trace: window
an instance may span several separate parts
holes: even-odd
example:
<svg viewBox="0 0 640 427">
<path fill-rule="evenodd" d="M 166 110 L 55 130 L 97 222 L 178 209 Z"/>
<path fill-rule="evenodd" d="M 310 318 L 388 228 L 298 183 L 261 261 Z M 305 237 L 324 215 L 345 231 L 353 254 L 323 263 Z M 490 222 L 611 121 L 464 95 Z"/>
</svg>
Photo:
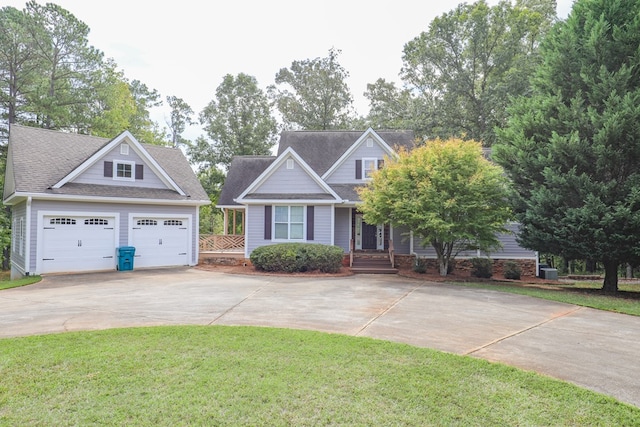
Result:
<svg viewBox="0 0 640 427">
<path fill-rule="evenodd" d="M 107 219 L 97 218 L 90 218 L 84 220 L 84 225 L 108 225 L 109 221 Z"/>
<path fill-rule="evenodd" d="M 50 224 L 53 225 L 74 225 L 76 224 L 76 220 L 71 218 L 54 218 L 50 219 Z"/>
<path fill-rule="evenodd" d="M 364 158 L 362 162 L 363 166 L 363 179 L 371 179 L 372 177 L 373 172 L 378 169 L 378 159 L 372 158 Z"/>
<path fill-rule="evenodd" d="M 182 220 L 165 220 L 164 223 L 165 226 L 182 226 Z"/>
<path fill-rule="evenodd" d="M 148 219 L 140 219 L 139 221 L 138 219 L 136 224 L 139 226 L 145 225 L 150 226 L 155 226 L 157 225 L 157 221 L 156 220 Z"/>
<path fill-rule="evenodd" d="M 133 163 L 127 162 L 115 162 L 115 170 L 114 177 L 121 179 L 125 179 L 129 180 L 134 178 L 133 173 Z"/>
<path fill-rule="evenodd" d="M 304 206 L 275 206 L 274 231 L 274 238 L 278 240 L 304 240 Z"/>
</svg>

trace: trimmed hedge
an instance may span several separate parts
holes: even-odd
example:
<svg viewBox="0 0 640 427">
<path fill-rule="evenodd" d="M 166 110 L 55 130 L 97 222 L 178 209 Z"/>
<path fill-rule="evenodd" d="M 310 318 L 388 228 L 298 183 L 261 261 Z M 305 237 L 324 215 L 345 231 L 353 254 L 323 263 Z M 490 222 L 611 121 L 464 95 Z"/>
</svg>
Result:
<svg viewBox="0 0 640 427">
<path fill-rule="evenodd" d="M 303 243 L 283 243 L 259 247 L 252 251 L 250 259 L 256 269 L 266 271 L 293 272 L 318 271 L 328 273 L 336 273 L 341 269 L 344 252 L 342 248 L 335 246 L 319 244 Z"/>
</svg>

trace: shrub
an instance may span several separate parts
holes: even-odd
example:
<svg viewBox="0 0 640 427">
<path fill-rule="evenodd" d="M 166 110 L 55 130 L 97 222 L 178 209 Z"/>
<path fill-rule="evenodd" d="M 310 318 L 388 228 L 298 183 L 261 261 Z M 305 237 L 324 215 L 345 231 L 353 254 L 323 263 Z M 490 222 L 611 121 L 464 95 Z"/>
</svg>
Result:
<svg viewBox="0 0 640 427">
<path fill-rule="evenodd" d="M 264 246 L 254 249 L 249 257 L 256 269 L 266 271 L 293 272 L 317 271 L 329 273 L 334 273 L 339 271 L 342 266 L 342 262 L 344 251 L 341 247 L 320 244 L 302 243 L 283 243 L 272 245 Z"/>
<path fill-rule="evenodd" d="M 506 279 L 519 280 L 521 277 L 521 269 L 519 265 L 515 262 L 511 261 L 507 261 L 504 265 L 504 276 Z"/>
<path fill-rule="evenodd" d="M 493 271 L 492 261 L 488 258 L 481 258 L 477 257 L 470 260 L 472 266 L 471 275 L 475 277 L 482 278 L 488 278 L 492 277 Z"/>
<path fill-rule="evenodd" d="M 426 259 L 422 258 L 420 258 L 416 256 L 416 257 L 413 264 L 413 271 L 417 273 L 422 274 L 426 273 L 427 269 L 427 264 Z"/>
</svg>

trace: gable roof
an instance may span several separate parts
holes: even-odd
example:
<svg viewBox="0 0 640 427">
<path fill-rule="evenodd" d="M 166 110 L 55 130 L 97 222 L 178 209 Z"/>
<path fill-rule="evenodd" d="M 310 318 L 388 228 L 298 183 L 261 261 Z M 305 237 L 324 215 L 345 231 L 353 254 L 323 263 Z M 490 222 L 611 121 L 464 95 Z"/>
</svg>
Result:
<svg viewBox="0 0 640 427">
<path fill-rule="evenodd" d="M 266 195 L 268 198 L 296 199 L 333 200 L 334 202 L 341 199 L 306 163 L 291 147 L 289 147 L 277 157 L 238 197 L 240 201 L 252 199 L 264 199 Z M 300 164 L 304 172 L 319 186 L 323 193 L 317 193 L 313 195 L 306 195 L 279 194 L 277 195 L 273 194 L 269 195 L 263 194 L 256 197 L 250 197 L 249 195 L 260 187 L 278 168 L 282 166 L 289 157 L 293 157 L 296 162 Z"/>
<path fill-rule="evenodd" d="M 283 159 L 283 154 L 288 151 L 292 151 L 320 178 L 358 141 L 369 131 L 377 135 L 391 148 L 404 147 L 410 150 L 414 145 L 414 131 L 374 131 L 370 129 L 366 131 L 285 131 L 281 133 L 278 149 L 277 156 L 237 156 L 232 159 L 217 205 L 221 207 L 243 207 L 235 200 L 252 185 L 257 183 L 258 178 L 272 165 L 276 158 Z M 331 191 L 327 194 L 336 194 L 337 198 L 346 201 L 354 201 L 359 200 L 354 184 L 333 184 L 328 186 Z M 302 195 L 292 195 L 280 194 L 272 196 L 282 199 L 293 196 L 301 199 Z M 305 195 L 307 199 L 318 196 Z M 251 199 L 251 194 L 244 199 Z"/>
<path fill-rule="evenodd" d="M 138 149 L 145 153 L 143 159 L 148 160 L 151 167 L 155 161 L 154 171 L 163 171 L 181 192 L 170 186 L 165 190 L 140 187 L 126 189 L 122 187 L 109 185 L 83 184 L 67 182 L 73 171 L 80 170 L 87 162 L 116 140 L 121 140 L 123 135 L 132 141 L 136 140 L 126 132 L 111 140 L 99 137 L 61 132 L 12 124 L 10 129 L 9 142 L 13 175 L 12 184 L 13 188 L 5 188 L 4 196 L 5 200 L 17 194 L 37 196 L 56 195 L 77 196 L 81 198 L 131 198 L 151 200 L 155 199 L 191 202 L 198 204 L 208 203 L 209 199 L 182 152 L 177 149 L 138 143 Z"/>
<path fill-rule="evenodd" d="M 278 151 L 278 156 L 291 146 L 319 176 L 323 176 L 367 131 L 286 131 L 281 134 Z M 382 138 L 387 145 L 392 148 L 401 146 L 408 149 L 413 147 L 415 137 L 413 131 L 376 131 L 375 133 Z"/>
<path fill-rule="evenodd" d="M 272 164 L 276 157 L 274 156 L 234 156 L 229 166 L 228 173 L 225 179 L 218 201 L 217 206 L 242 206 L 234 200 L 243 192 Z"/>
<path fill-rule="evenodd" d="M 155 160 L 128 131 L 124 131 L 83 162 L 69 173 L 61 180 L 52 186 L 54 190 L 60 188 L 64 185 L 80 175 L 90 167 L 101 159 L 110 151 L 115 147 L 122 142 L 127 142 L 131 148 L 138 154 L 168 188 L 176 191 L 181 195 L 186 195 L 182 190 Z"/>
</svg>

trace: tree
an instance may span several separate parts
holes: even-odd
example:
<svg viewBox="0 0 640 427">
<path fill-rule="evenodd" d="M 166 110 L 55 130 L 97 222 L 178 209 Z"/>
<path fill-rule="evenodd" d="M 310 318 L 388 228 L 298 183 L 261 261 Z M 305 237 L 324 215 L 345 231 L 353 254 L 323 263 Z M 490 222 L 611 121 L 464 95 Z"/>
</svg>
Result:
<svg viewBox="0 0 640 427">
<path fill-rule="evenodd" d="M 195 145 L 189 152 L 192 162 L 200 165 L 200 171 L 219 166 L 226 170 L 234 156 L 243 155 L 268 155 L 275 142 L 275 138 L 277 130 L 276 121 L 272 115 L 268 100 L 264 92 L 258 87 L 258 83 L 255 77 L 241 73 L 236 76 L 228 75 L 224 76 L 222 83 L 216 89 L 215 98 L 203 110 L 200 114 L 200 122 L 203 126 L 210 140 L 203 138 L 198 138 Z"/>
<path fill-rule="evenodd" d="M 523 226 L 519 240 L 525 247 L 562 256 L 566 259 L 591 259 L 601 261 L 606 269 L 602 290 L 607 293 L 618 292 L 617 270 L 620 263 L 637 264 L 640 254 L 640 128 L 640 12 L 640 0 L 578 0 L 566 21 L 556 26 L 542 47 L 543 62 L 536 73 L 532 96 L 519 98 L 509 110 L 511 117 L 507 126 L 499 135 L 494 154 L 496 160 L 503 165 L 513 182 L 515 211 Z"/>
<path fill-rule="evenodd" d="M 414 235 L 422 239 L 424 245 L 432 245 L 436 251 L 441 275 L 446 275 L 449 263 L 460 251 L 475 249 L 489 251 L 500 246 L 496 233 L 505 232 L 505 223 L 512 217 L 507 198 L 507 181 L 500 167 L 491 163 L 483 157 L 480 143 L 458 139 L 440 140 L 429 141 L 411 151 L 401 150 L 396 158 L 386 159 L 384 168 L 375 172 L 369 184 L 359 190 L 362 204 L 359 208 L 363 212 L 365 221 L 372 224 L 389 222 L 394 226 L 401 226 L 413 231 Z"/>
<path fill-rule="evenodd" d="M 285 128 L 292 129 L 317 130 L 347 129 L 354 119 L 353 106 L 353 99 L 346 82 L 349 74 L 338 62 L 338 57 L 341 51 L 331 48 L 328 57 L 293 61 L 290 68 L 281 68 L 276 75 L 275 84 L 268 88 L 269 95 L 283 118 Z"/>
<path fill-rule="evenodd" d="M 185 145 L 190 145 L 189 141 L 183 138 L 182 134 L 185 130 L 187 125 L 190 125 L 194 123 L 191 118 L 194 113 L 191 107 L 182 99 L 175 96 L 168 96 L 166 99 L 168 104 L 171 109 L 170 119 L 167 123 L 170 129 L 172 146 L 177 148 L 180 144 Z"/>
<path fill-rule="evenodd" d="M 39 69 L 40 78 L 29 97 L 29 101 L 36 117 L 36 123 L 44 128 L 55 129 L 72 129 L 81 123 L 83 108 L 92 103 L 96 93 L 96 82 L 90 79 L 102 65 L 103 53 L 88 44 L 89 27 L 66 10 L 52 3 L 41 5 L 32 0 L 26 4 L 25 12 L 29 15 L 29 31 L 36 48 L 36 54 L 43 63 L 43 68 Z"/>
<path fill-rule="evenodd" d="M 166 136 L 164 131 L 160 129 L 159 125 L 150 118 L 150 110 L 156 107 L 160 107 L 162 103 L 161 97 L 157 90 L 148 88 L 145 84 L 138 80 L 134 80 L 129 83 L 129 89 L 132 95 L 135 105 L 135 114 L 130 118 L 129 128 L 130 132 L 135 136 L 138 141 L 145 143 L 159 145 L 165 145 Z"/>
<path fill-rule="evenodd" d="M 8 125 L 24 118 L 28 110 L 27 97 L 35 82 L 37 70 L 43 65 L 38 60 L 34 43 L 28 30 L 29 26 L 29 17 L 23 12 L 12 7 L 5 7 L 0 10 L 0 119 L 2 123 L 0 127 L 0 142 L 8 137 Z"/>
<path fill-rule="evenodd" d="M 405 45 L 401 75 L 406 88 L 396 93 L 380 92 L 380 83 L 368 87 L 367 95 L 371 103 L 372 120 L 379 118 L 382 106 L 401 119 L 400 124 L 412 126 L 417 135 L 425 137 L 447 137 L 452 135 L 480 141 L 488 147 L 495 141 L 494 127 L 505 124 L 505 108 L 511 96 L 528 93 L 530 74 L 539 61 L 538 48 L 540 41 L 555 19 L 555 0 L 522 0 L 513 5 L 505 0 L 490 8 L 484 0 L 471 4 L 462 3 L 453 10 L 434 19 L 427 30 Z M 386 127 L 395 127 L 395 120 L 389 120 Z"/>
</svg>

